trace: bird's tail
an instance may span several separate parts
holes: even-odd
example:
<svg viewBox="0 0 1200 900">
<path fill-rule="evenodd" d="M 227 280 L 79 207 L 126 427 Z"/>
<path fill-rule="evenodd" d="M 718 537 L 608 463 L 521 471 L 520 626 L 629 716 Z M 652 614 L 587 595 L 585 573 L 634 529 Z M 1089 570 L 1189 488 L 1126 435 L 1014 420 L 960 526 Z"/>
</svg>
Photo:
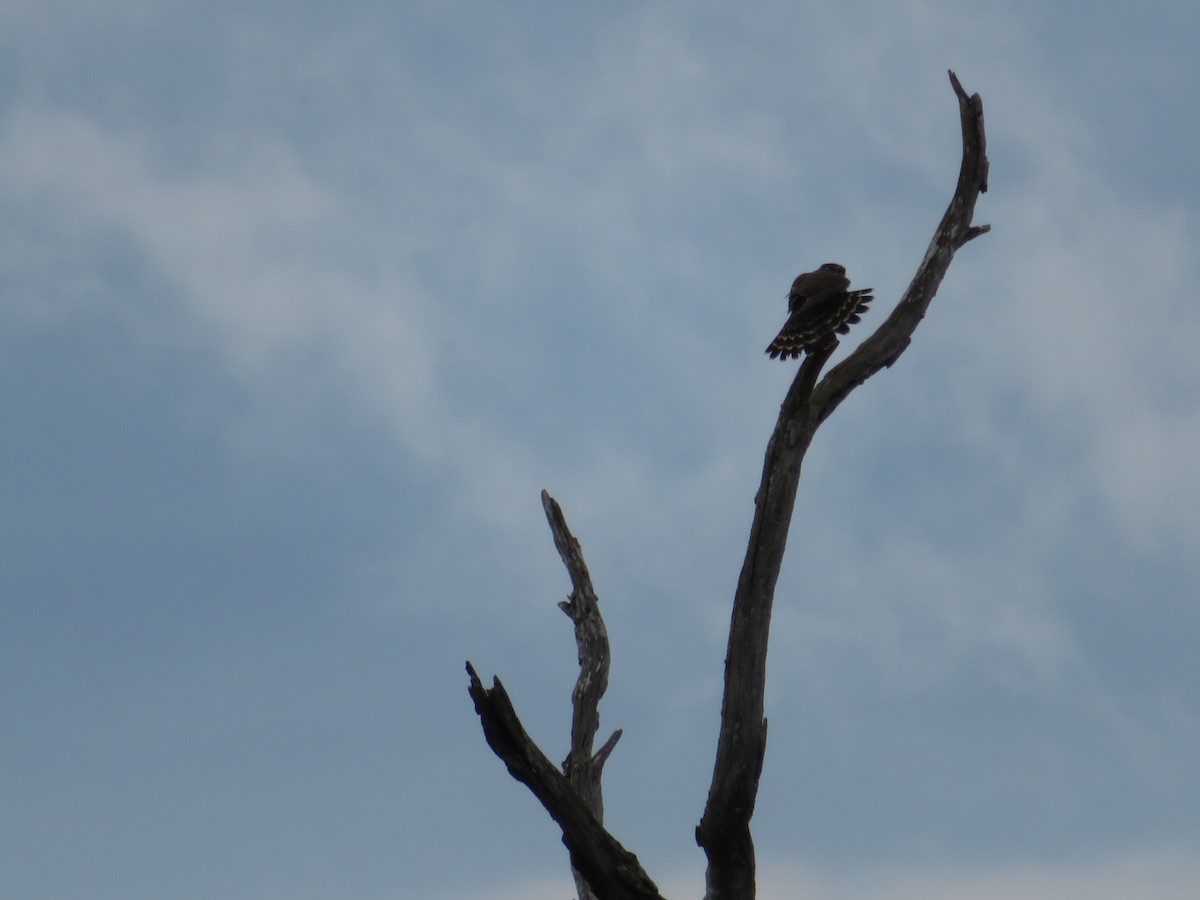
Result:
<svg viewBox="0 0 1200 900">
<path fill-rule="evenodd" d="M 852 324 L 856 324 L 861 321 L 861 314 L 867 312 L 868 304 L 874 299 L 873 288 L 850 291 L 847 295 L 849 302 L 843 306 L 850 310 L 843 321 L 834 329 L 837 333 L 844 334 L 848 333 Z"/>
<path fill-rule="evenodd" d="M 798 358 L 803 351 L 810 350 L 835 334 L 847 334 L 851 325 L 861 322 L 861 315 L 867 311 L 869 303 L 874 299 L 872 288 L 852 291 L 803 307 L 791 316 L 779 334 L 766 350 L 770 357 L 783 359 Z"/>
</svg>

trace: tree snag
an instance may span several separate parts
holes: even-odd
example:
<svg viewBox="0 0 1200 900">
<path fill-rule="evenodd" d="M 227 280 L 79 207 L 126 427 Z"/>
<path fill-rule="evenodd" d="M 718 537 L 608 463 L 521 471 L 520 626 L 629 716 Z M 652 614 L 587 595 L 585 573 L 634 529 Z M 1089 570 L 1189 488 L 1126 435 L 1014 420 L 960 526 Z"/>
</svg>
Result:
<svg viewBox="0 0 1200 900">
<path fill-rule="evenodd" d="M 766 451 L 747 552 L 735 594 L 725 668 L 725 686 L 713 780 L 695 839 L 708 857 L 705 900 L 752 900 L 755 896 L 755 857 L 750 828 L 766 746 L 767 724 L 764 713 L 766 659 L 772 604 L 790 527 L 803 458 L 818 427 L 856 387 L 900 357 L 925 314 L 958 249 L 991 228 L 971 225 L 977 199 L 987 188 L 988 167 L 982 101 L 978 94 L 967 95 L 953 70 L 948 74 L 959 104 L 962 135 L 962 159 L 956 190 L 910 285 L 889 317 L 850 355 L 818 381 L 818 376 L 837 346 L 836 338 L 809 350 L 781 406 L 780 415 Z M 591 748 L 599 726 L 598 703 L 606 688 L 609 659 L 607 636 L 580 547 L 569 531 L 557 503 L 543 491 L 543 504 L 560 554 L 572 579 L 573 593 L 560 606 L 574 622 L 581 671 L 573 695 L 572 749 L 560 772 L 527 736 L 498 678 L 486 690 L 469 662 L 470 690 L 488 742 L 515 778 L 528 786 L 561 828 L 582 900 L 629 900 L 661 897 L 635 857 L 604 830 L 600 778 L 604 763 L 620 736 L 619 730 L 594 755 Z"/>
</svg>

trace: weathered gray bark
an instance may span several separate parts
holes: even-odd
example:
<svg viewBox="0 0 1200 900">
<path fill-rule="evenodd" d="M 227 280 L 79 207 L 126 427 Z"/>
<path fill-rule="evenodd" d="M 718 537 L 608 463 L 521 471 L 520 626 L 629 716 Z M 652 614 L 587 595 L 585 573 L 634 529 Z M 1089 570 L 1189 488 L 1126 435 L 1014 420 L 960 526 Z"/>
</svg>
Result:
<svg viewBox="0 0 1200 900">
<path fill-rule="evenodd" d="M 898 359 L 927 310 L 958 248 L 990 229 L 972 224 L 976 200 L 987 187 L 988 170 L 982 104 L 978 94 L 968 96 L 953 72 L 948 73 L 960 107 L 963 153 L 956 191 L 911 284 L 887 320 L 849 356 L 817 382 L 822 369 L 837 346 L 836 338 L 807 355 L 785 398 L 766 452 L 747 552 L 735 595 L 726 661 L 725 688 L 713 780 L 696 838 L 708 857 L 705 900 L 753 900 L 755 893 L 755 857 L 750 827 L 766 745 L 767 723 L 764 717 L 765 673 L 771 611 L 793 511 L 803 458 L 818 427 L 857 386 Z M 604 830 L 600 778 L 603 765 L 621 733 L 617 731 L 595 755 L 591 748 L 599 726 L 598 703 L 606 688 L 609 660 L 607 636 L 579 545 L 569 531 L 557 504 L 543 491 L 543 505 L 574 588 L 569 600 L 560 605 L 574 622 L 581 671 L 573 695 L 572 749 L 560 773 L 526 734 L 499 679 L 486 690 L 469 662 L 470 690 L 488 742 L 515 778 L 527 785 L 562 829 L 582 900 L 661 900 L 658 890 L 633 855 Z"/>
<path fill-rule="evenodd" d="M 978 94 L 968 96 L 952 71 L 949 77 L 959 102 L 963 144 L 962 162 L 955 194 L 908 289 L 888 319 L 842 363 L 835 367 L 817 384 L 816 377 L 837 343 L 806 357 L 783 403 L 777 425 L 768 444 L 747 553 L 736 591 L 726 661 L 725 690 L 714 773 L 706 808 L 697 831 L 697 841 L 708 856 L 705 900 L 751 900 L 755 895 L 755 856 L 749 825 L 754 809 L 766 742 L 767 725 L 764 715 L 765 673 L 771 611 L 793 511 L 803 458 L 818 427 L 852 390 L 881 369 L 893 364 L 907 347 L 959 247 L 990 229 L 971 225 L 977 197 L 987 186 L 987 164 L 982 102 Z"/>
<path fill-rule="evenodd" d="M 592 750 L 600 722 L 599 703 L 607 689 L 610 655 L 607 632 L 580 544 L 569 530 L 559 504 L 543 489 L 541 496 L 544 510 L 551 528 L 556 548 L 569 574 L 573 589 L 567 600 L 558 604 L 573 622 L 577 647 L 579 673 L 572 697 L 571 750 L 561 766 L 568 781 L 598 822 L 603 822 L 603 802 L 601 782 L 603 766 L 623 732 L 617 729 L 594 755 Z M 595 896 L 581 872 L 573 867 L 579 900 L 594 900 Z"/>
<path fill-rule="evenodd" d="M 609 641 L 596 594 L 578 541 L 570 531 L 558 503 L 543 490 L 542 503 L 558 552 L 570 576 L 573 591 L 559 606 L 573 622 L 580 670 L 572 697 L 571 748 L 560 773 L 525 732 L 500 681 L 494 678 L 493 688 L 485 690 L 470 662 L 466 665 L 470 679 L 469 690 L 482 721 L 486 740 L 516 779 L 528 785 L 562 829 L 564 842 L 568 848 L 579 900 L 652 900 L 661 896 L 632 853 L 627 852 L 603 827 L 602 770 L 623 732 L 616 730 L 596 753 L 592 750 L 599 727 L 599 704 L 607 688 L 610 659 Z"/>
</svg>

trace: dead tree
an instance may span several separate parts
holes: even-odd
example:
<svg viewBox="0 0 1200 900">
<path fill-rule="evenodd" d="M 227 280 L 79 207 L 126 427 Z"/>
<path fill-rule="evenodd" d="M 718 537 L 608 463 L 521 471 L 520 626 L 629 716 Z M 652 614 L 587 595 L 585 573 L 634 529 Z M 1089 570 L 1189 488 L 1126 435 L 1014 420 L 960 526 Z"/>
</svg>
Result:
<svg viewBox="0 0 1200 900">
<path fill-rule="evenodd" d="M 958 249 L 990 228 L 971 225 L 976 201 L 987 188 L 988 167 L 981 97 L 967 94 L 952 71 L 948 74 L 959 103 L 962 135 L 962 160 L 955 193 L 909 286 L 889 317 L 850 355 L 818 381 L 819 374 L 838 344 L 835 339 L 807 354 L 785 398 L 767 449 L 746 556 L 736 589 L 727 651 L 721 721 L 713 779 L 695 839 L 708 857 L 705 900 L 752 900 L 755 896 L 755 858 L 750 829 L 766 745 L 767 722 L 764 716 L 766 657 L 774 591 L 781 568 L 803 460 L 817 429 L 854 389 L 900 357 L 925 314 Z M 598 705 L 607 685 L 610 646 L 579 543 L 570 533 L 557 503 L 543 491 L 543 505 L 574 591 L 560 606 L 574 622 L 580 669 L 574 693 L 570 754 L 559 770 L 539 749 L 524 730 L 499 679 L 486 689 L 468 662 L 469 688 L 488 743 L 515 778 L 528 786 L 562 830 L 581 900 L 648 900 L 662 897 L 635 857 L 604 829 L 600 781 L 603 765 L 621 735 L 618 730 L 595 753 L 592 746 L 599 727 Z"/>
</svg>

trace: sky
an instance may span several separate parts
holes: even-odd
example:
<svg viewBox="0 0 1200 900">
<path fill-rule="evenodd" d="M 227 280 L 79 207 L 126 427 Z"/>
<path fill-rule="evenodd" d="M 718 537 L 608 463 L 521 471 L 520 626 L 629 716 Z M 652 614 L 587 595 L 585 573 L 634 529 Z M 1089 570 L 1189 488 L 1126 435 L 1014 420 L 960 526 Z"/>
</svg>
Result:
<svg viewBox="0 0 1200 900">
<path fill-rule="evenodd" d="M 576 659 L 569 621 L 555 607 L 570 589 L 540 508 L 543 487 L 559 500 L 590 564 L 613 645 L 601 735 L 625 730 L 605 773 L 606 822 L 670 897 L 701 897 L 705 857 L 693 842 L 712 771 L 728 618 L 768 436 L 796 365 L 767 359 L 793 276 L 832 259 L 879 298 L 838 355 L 878 326 L 910 281 L 954 187 L 961 147 L 949 69 L 984 100 L 992 178 L 975 216 L 993 231 L 962 248 L 906 355 L 854 393 L 818 433 L 807 458 L 775 607 L 766 702 L 771 733 L 754 824 L 761 898 L 1191 899 L 1200 880 L 1200 537 L 1199 277 L 1200 7 L 1181 3 L 887 2 L 340 3 L 0 2 L 0 510 L 0 898 L 95 900 L 561 900 L 574 890 L 556 828 L 486 747 L 468 695 L 464 662 L 504 681 L 526 726 L 552 759 L 565 757 Z"/>
</svg>

